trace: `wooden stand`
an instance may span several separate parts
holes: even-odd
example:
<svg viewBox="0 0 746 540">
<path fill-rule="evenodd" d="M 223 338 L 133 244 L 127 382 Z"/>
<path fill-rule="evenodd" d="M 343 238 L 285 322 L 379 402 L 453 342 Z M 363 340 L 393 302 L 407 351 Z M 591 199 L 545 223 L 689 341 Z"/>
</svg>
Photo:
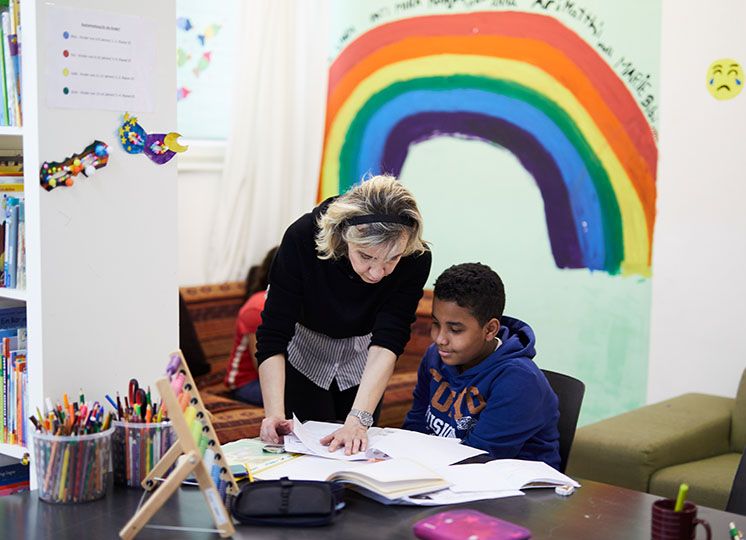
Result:
<svg viewBox="0 0 746 540">
<path fill-rule="evenodd" d="M 206 500 L 218 533 L 224 538 L 232 536 L 235 532 L 234 526 L 217 489 L 205 465 L 199 448 L 185 419 L 169 379 L 165 377 L 158 380 L 156 384 L 176 434 L 176 440 L 174 444 L 142 482 L 143 488 L 152 493 L 146 502 L 138 509 L 130 520 L 118 533 L 121 538 L 126 540 L 133 539 L 190 474 L 194 475 Z M 218 440 L 198 391 L 181 352 L 171 353 L 171 360 L 169 367 L 176 366 L 176 373 L 184 374 L 183 391 L 190 394 L 189 404 L 197 410 L 196 420 L 203 424 L 202 430 L 208 438 L 208 446 L 213 450 L 216 463 L 221 466 L 221 479 L 227 482 L 226 494 L 238 495 L 238 487 L 222 453 Z M 175 464 L 174 468 L 162 483 L 157 483 L 156 478 L 160 478 Z"/>
</svg>

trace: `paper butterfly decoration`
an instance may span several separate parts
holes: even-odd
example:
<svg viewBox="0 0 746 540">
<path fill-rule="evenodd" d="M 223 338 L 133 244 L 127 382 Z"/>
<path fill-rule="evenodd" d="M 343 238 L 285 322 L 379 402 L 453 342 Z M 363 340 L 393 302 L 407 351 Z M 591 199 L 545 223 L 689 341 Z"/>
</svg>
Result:
<svg viewBox="0 0 746 540">
<path fill-rule="evenodd" d="M 144 153 L 149 159 L 158 164 L 164 164 L 173 158 L 176 153 L 184 152 L 189 148 L 178 143 L 178 138 L 182 136 L 176 132 L 153 134 L 147 134 L 142 126 L 137 122 L 137 118 L 125 113 L 123 122 L 118 131 L 121 144 L 126 152 L 132 154 Z"/>
</svg>

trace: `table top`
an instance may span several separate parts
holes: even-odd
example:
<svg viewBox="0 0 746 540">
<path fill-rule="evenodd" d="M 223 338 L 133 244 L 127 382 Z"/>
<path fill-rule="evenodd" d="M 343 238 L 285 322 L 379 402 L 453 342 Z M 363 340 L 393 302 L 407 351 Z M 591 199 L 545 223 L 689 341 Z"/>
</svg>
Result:
<svg viewBox="0 0 746 540">
<path fill-rule="evenodd" d="M 529 528 L 535 539 L 584 539 L 625 540 L 650 538 L 651 503 L 659 497 L 626 489 L 590 481 L 580 481 L 584 485 L 569 497 L 561 497 L 549 489 L 528 490 L 525 496 L 473 502 L 456 506 L 463 508 L 471 508 Z M 134 513 L 143 491 L 137 489 L 111 488 L 104 499 L 90 503 L 71 505 L 53 505 L 39 500 L 36 491 L 0 497 L 0 522 L 3 534 L 10 534 L 9 538 L 52 538 L 56 540 L 94 538 L 99 539 L 118 538 L 118 532 Z M 347 490 L 347 506 L 329 526 L 310 528 L 288 528 L 236 526 L 235 538 L 260 539 L 341 539 L 413 539 L 412 525 L 422 518 L 453 507 L 423 507 L 385 506 Z M 202 494 L 195 488 L 180 489 L 152 519 L 151 524 L 212 528 L 210 514 Z M 714 539 L 728 540 L 728 523 L 733 520 L 742 530 L 746 529 L 746 517 L 700 506 L 698 515 L 711 523 Z M 198 539 L 219 539 L 216 533 L 198 532 L 188 533 L 146 528 L 137 536 L 138 540 L 179 538 Z M 699 530 L 696 538 L 704 538 L 704 532 Z"/>
</svg>

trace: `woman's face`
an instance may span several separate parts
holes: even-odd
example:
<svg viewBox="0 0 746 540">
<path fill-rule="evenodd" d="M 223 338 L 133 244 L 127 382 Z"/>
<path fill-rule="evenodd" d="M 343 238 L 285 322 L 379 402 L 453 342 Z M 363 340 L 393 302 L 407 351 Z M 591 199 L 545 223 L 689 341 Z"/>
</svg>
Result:
<svg viewBox="0 0 746 540">
<path fill-rule="evenodd" d="M 392 273 L 401 258 L 407 243 L 407 238 L 404 233 L 396 242 L 374 246 L 361 246 L 354 244 L 348 244 L 348 256 L 355 272 L 367 283 L 374 284 L 379 282 L 385 277 Z"/>
</svg>

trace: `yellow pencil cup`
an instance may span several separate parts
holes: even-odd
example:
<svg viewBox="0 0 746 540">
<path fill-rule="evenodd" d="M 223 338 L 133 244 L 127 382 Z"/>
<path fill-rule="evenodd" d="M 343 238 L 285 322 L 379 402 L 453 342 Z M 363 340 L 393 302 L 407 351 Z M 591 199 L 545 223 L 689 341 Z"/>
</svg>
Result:
<svg viewBox="0 0 746 540">
<path fill-rule="evenodd" d="M 111 467 L 111 440 L 114 429 L 110 428 L 104 432 L 77 436 L 58 436 L 37 432 L 33 432 L 33 444 L 39 496 L 41 500 L 52 503 L 77 503 L 95 500 L 103 497 L 106 493 Z"/>
</svg>

